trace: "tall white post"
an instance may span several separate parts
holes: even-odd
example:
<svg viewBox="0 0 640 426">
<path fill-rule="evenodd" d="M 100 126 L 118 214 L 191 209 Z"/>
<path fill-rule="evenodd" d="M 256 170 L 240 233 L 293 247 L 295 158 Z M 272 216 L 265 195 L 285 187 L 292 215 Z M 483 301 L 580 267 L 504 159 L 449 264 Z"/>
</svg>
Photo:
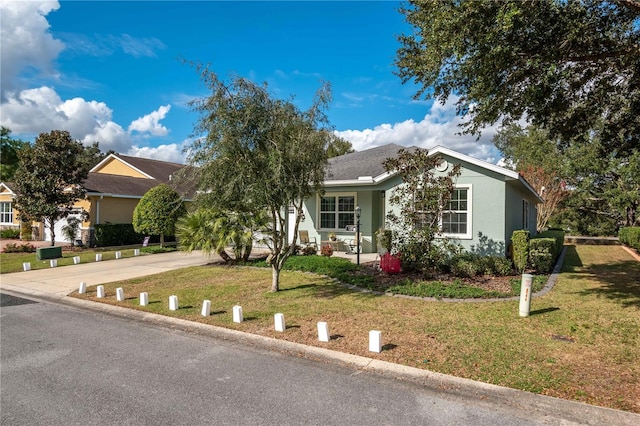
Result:
<svg viewBox="0 0 640 426">
<path fill-rule="evenodd" d="M 30 262 L 24 262 L 23 265 L 23 271 L 29 271 L 31 270 L 31 266 Z"/>
<path fill-rule="evenodd" d="M 102 261 L 102 253 L 96 253 L 96 262 L 101 261 Z"/>
<path fill-rule="evenodd" d="M 531 294 L 533 279 L 533 275 L 529 274 L 522 274 L 521 283 L 521 288 L 519 308 L 519 313 L 520 317 L 528 317 L 530 312 L 531 300 Z"/>
<path fill-rule="evenodd" d="M 280 313 L 276 313 L 274 316 L 275 326 L 275 331 L 282 332 L 286 331 L 285 330 L 285 323 L 284 314 Z"/>
<path fill-rule="evenodd" d="M 52 268 L 57 267 L 57 259 L 51 259 L 50 262 L 50 267 Z"/>
<path fill-rule="evenodd" d="M 373 330 L 372 329 L 369 333 L 369 351 L 372 352 L 380 353 L 382 349 L 382 346 L 381 331 Z"/>
<path fill-rule="evenodd" d="M 148 295 L 148 293 L 146 292 L 141 292 L 139 296 L 140 306 L 147 306 L 149 302 Z"/>
<path fill-rule="evenodd" d="M 117 301 L 124 301 L 124 291 L 122 287 L 120 287 L 116 289 L 116 297 Z"/>
<path fill-rule="evenodd" d="M 85 294 L 86 292 L 86 283 L 84 282 L 80 282 L 79 289 L 79 294 Z"/>
<path fill-rule="evenodd" d="M 203 303 L 201 312 L 201 316 L 207 317 L 210 315 L 211 309 L 211 301 L 209 300 L 204 300 Z"/>
<path fill-rule="evenodd" d="M 236 306 L 233 306 L 233 322 L 238 323 L 242 323 L 243 321 L 243 316 L 242 307 L 238 305 L 234 305 Z"/>
<path fill-rule="evenodd" d="M 176 295 L 172 295 L 169 299 L 169 310 L 178 310 L 178 298 Z"/>
<path fill-rule="evenodd" d="M 104 287 L 103 285 L 99 285 L 98 287 L 97 285 L 97 290 L 96 297 L 99 298 L 104 298 L 105 296 L 105 292 Z"/>
<path fill-rule="evenodd" d="M 139 256 L 140 254 L 140 249 L 134 249 L 134 256 Z"/>
<path fill-rule="evenodd" d="M 318 337 L 319 341 L 324 342 L 329 342 L 330 338 L 329 333 L 328 326 L 327 322 L 318 322 L 317 325 L 318 333 Z"/>
<path fill-rule="evenodd" d="M 121 251 L 116 251 L 115 253 L 115 257 L 116 259 L 120 259 L 122 258 L 122 254 Z"/>
<path fill-rule="evenodd" d="M 74 256 L 73 259 L 74 264 L 76 264 L 76 265 L 81 263 L 81 259 L 80 256 Z"/>
</svg>

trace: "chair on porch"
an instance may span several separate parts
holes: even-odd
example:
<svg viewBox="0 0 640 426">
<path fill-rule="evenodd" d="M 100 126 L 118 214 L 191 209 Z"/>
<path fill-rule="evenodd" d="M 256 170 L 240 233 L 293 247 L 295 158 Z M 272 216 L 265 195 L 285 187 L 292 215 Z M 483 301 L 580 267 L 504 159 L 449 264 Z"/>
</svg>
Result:
<svg viewBox="0 0 640 426">
<path fill-rule="evenodd" d="M 299 232 L 299 236 L 300 244 L 304 246 L 305 247 L 314 247 L 317 252 L 318 248 L 317 242 L 315 237 L 310 238 L 309 236 L 309 232 L 308 231 L 300 230 Z"/>
<path fill-rule="evenodd" d="M 347 253 L 350 254 L 356 254 L 359 246 L 359 250 L 361 254 L 362 252 L 362 232 L 358 233 L 360 234 L 354 234 L 354 238 L 352 239 L 348 239 L 344 241 L 346 248 Z"/>
</svg>

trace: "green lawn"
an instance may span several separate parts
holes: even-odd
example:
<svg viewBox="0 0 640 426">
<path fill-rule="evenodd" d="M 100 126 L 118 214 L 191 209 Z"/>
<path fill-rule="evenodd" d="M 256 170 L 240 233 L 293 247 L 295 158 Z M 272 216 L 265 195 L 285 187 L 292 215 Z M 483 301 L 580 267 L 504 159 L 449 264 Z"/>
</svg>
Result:
<svg viewBox="0 0 640 426">
<path fill-rule="evenodd" d="M 565 265 L 554 289 L 546 296 L 533 299 L 530 318 L 518 317 L 518 301 L 470 303 L 429 302 L 353 291 L 327 278 L 306 272 L 286 271 L 282 273 L 281 292 L 269 293 L 271 272 L 262 268 L 213 266 L 196 267 L 106 285 L 107 298 L 99 301 L 215 325 L 360 355 L 528 391 L 640 413 L 640 262 L 635 261 L 619 247 L 569 246 Z M 380 355 L 368 352 L 368 330 L 381 330 L 385 349 Z M 327 321 L 332 338 L 328 343 L 317 342 L 317 321 Z M 274 313 L 284 313 L 287 326 L 286 332 L 278 333 L 273 330 Z M 243 307 L 245 322 L 238 324 L 232 323 L 232 306 L 237 304 Z M 203 299 L 212 301 L 212 314 L 206 318 L 199 315 Z M 180 310 L 168 311 L 168 297 L 174 294 L 179 296 Z M 138 306 L 138 294 L 143 291 L 148 292 L 151 304 L 143 308 Z M 114 290 L 123 286 L 127 300 L 116 303 Z M 95 300 L 95 288 L 87 294 L 74 296 Z"/>
</svg>

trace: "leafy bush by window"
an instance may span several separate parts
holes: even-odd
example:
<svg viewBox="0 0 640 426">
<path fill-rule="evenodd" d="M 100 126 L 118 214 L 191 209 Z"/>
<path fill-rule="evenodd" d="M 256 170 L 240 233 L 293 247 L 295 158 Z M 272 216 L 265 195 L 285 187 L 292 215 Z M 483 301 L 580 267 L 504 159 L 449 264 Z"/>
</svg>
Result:
<svg viewBox="0 0 640 426">
<path fill-rule="evenodd" d="M 526 230 L 517 230 L 513 232 L 511 240 L 513 251 L 513 260 L 516 270 L 520 273 L 524 272 L 528 264 L 529 244 L 529 239 L 530 233 Z"/>
</svg>

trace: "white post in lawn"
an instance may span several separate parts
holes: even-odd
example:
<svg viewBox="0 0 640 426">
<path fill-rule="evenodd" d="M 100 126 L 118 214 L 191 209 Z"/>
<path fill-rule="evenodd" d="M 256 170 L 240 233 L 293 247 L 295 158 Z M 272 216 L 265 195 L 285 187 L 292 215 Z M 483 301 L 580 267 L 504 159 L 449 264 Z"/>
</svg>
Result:
<svg viewBox="0 0 640 426">
<path fill-rule="evenodd" d="M 324 342 L 329 342 L 330 339 L 329 334 L 328 326 L 327 322 L 318 322 L 317 325 L 318 333 L 318 337 L 319 341 Z"/>
<path fill-rule="evenodd" d="M 104 287 L 103 285 L 99 285 L 98 287 L 97 285 L 97 290 L 96 297 L 99 298 L 104 298 L 105 296 L 105 292 Z"/>
<path fill-rule="evenodd" d="M 96 262 L 101 261 L 102 261 L 102 253 L 96 253 Z"/>
<path fill-rule="evenodd" d="M 529 274 L 522 274 L 521 283 L 521 287 L 519 309 L 519 313 L 520 317 L 528 317 L 530 312 L 531 300 L 531 294 L 533 279 L 533 275 Z"/>
<path fill-rule="evenodd" d="M 238 323 L 242 323 L 243 321 L 243 316 L 242 307 L 238 305 L 234 305 L 236 306 L 233 306 L 233 322 Z"/>
<path fill-rule="evenodd" d="M 381 336 L 381 331 L 373 330 L 372 329 L 369 333 L 369 351 L 372 352 L 380 353 L 382 349 Z"/>
<path fill-rule="evenodd" d="M 124 301 L 124 291 L 122 287 L 120 287 L 116 289 L 116 297 L 117 301 Z"/>
<path fill-rule="evenodd" d="M 148 293 L 146 292 L 141 292 L 139 297 L 140 305 L 141 306 L 147 306 L 149 302 Z"/>
<path fill-rule="evenodd" d="M 80 282 L 79 289 L 79 294 L 85 294 L 86 292 L 86 283 L 84 282 Z"/>
<path fill-rule="evenodd" d="M 81 263 L 81 259 L 80 256 L 74 256 L 73 259 L 74 264 L 76 265 Z"/>
<path fill-rule="evenodd" d="M 31 266 L 30 262 L 24 262 L 23 265 L 23 271 L 29 271 L 31 270 Z"/>
<path fill-rule="evenodd" d="M 201 312 L 201 316 L 207 317 L 210 315 L 211 307 L 211 301 L 209 300 L 204 300 L 203 303 Z"/>
<path fill-rule="evenodd" d="M 172 295 L 169 299 L 169 310 L 178 310 L 178 298 L 176 295 Z"/>
<path fill-rule="evenodd" d="M 140 254 L 140 249 L 134 249 L 134 256 L 139 256 Z"/>
<path fill-rule="evenodd" d="M 50 262 L 50 267 L 52 268 L 57 267 L 57 259 L 51 259 Z"/>
<path fill-rule="evenodd" d="M 122 258 L 122 254 L 121 251 L 116 251 L 115 253 L 115 257 L 116 259 L 120 259 Z"/>
<path fill-rule="evenodd" d="M 275 326 L 275 331 L 284 332 L 285 330 L 285 323 L 284 314 L 280 313 L 276 313 L 274 316 Z"/>
</svg>

